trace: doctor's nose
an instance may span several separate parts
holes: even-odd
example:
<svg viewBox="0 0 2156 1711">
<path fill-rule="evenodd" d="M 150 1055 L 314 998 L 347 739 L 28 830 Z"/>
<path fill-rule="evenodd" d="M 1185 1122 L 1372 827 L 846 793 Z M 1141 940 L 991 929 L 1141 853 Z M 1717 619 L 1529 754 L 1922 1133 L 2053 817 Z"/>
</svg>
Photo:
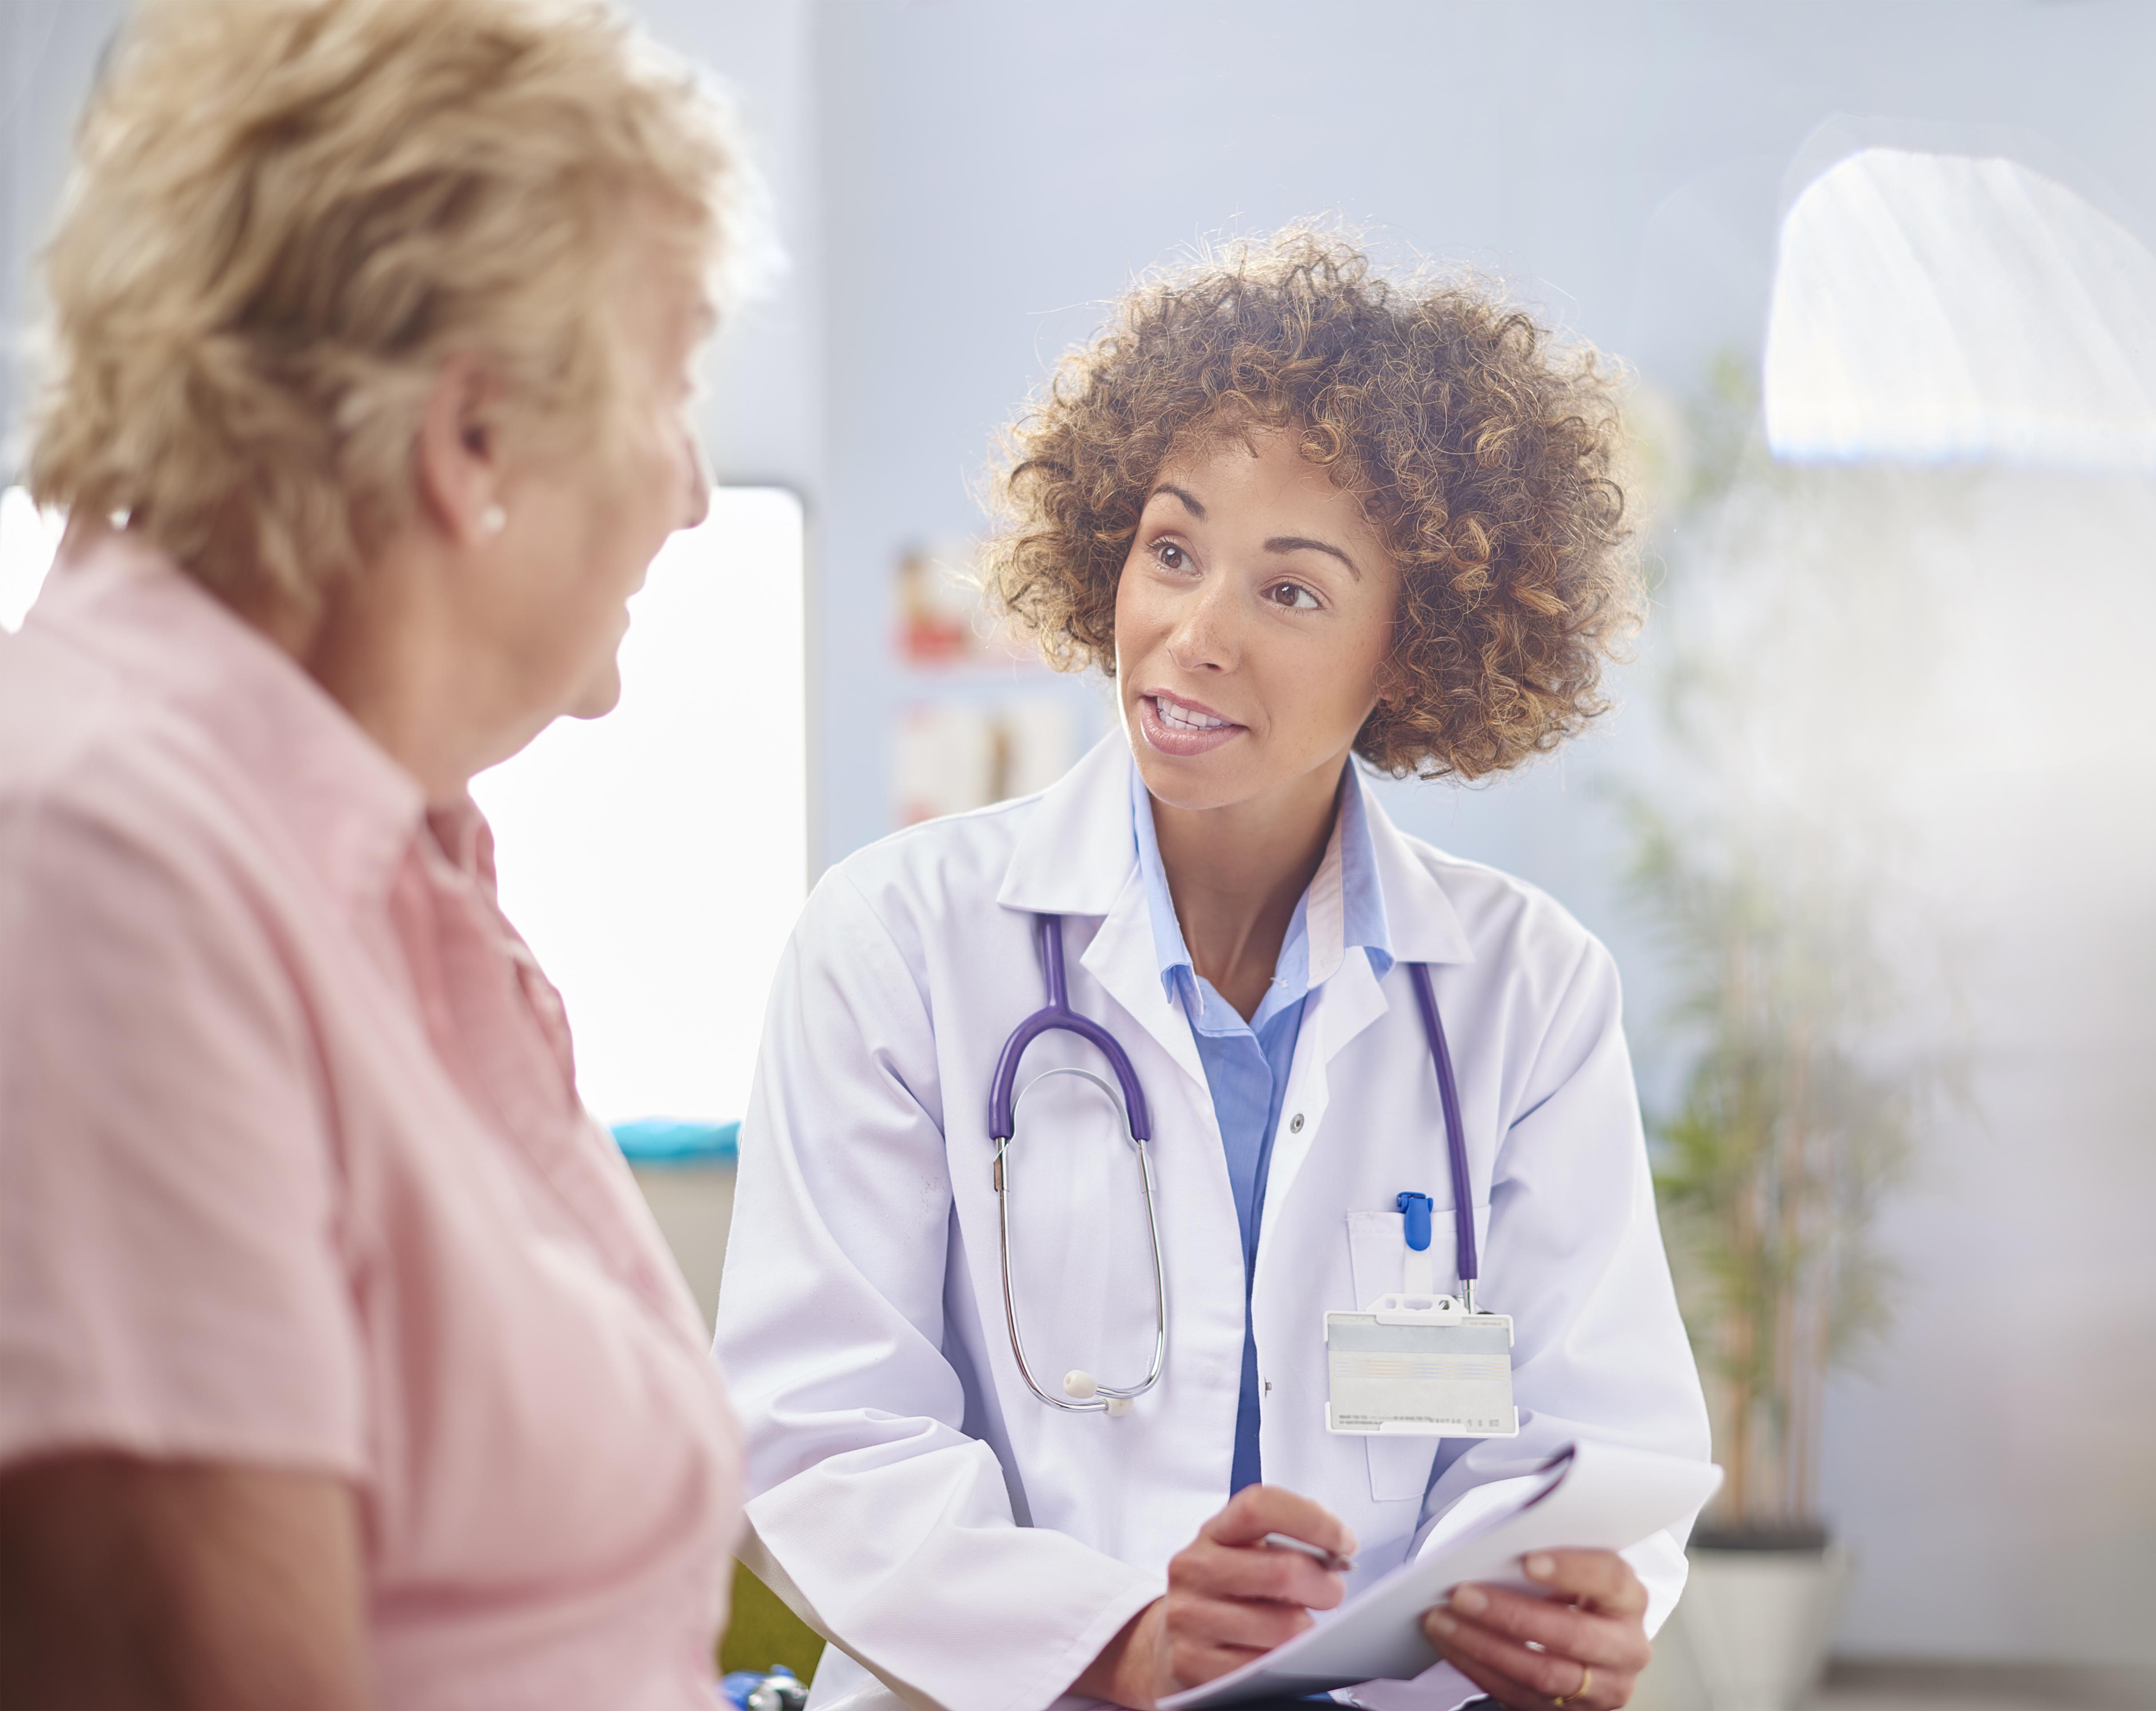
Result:
<svg viewBox="0 0 2156 1711">
<path fill-rule="evenodd" d="M 1233 669 L 1238 656 L 1235 636 L 1237 622 L 1233 589 L 1226 577 L 1209 577 L 1191 593 L 1168 634 L 1167 652 L 1178 668 L 1192 672 Z"/>
</svg>

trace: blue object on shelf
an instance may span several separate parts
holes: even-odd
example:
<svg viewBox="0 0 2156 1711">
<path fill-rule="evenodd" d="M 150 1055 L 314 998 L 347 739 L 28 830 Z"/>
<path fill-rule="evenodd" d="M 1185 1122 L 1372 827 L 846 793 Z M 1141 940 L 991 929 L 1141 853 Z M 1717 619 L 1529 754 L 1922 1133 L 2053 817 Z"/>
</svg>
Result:
<svg viewBox="0 0 2156 1711">
<path fill-rule="evenodd" d="M 647 1118 L 613 1124 L 612 1131 L 624 1155 L 633 1165 L 703 1165 L 733 1164 L 737 1160 L 740 1121 L 715 1122 L 679 1119 Z"/>
</svg>

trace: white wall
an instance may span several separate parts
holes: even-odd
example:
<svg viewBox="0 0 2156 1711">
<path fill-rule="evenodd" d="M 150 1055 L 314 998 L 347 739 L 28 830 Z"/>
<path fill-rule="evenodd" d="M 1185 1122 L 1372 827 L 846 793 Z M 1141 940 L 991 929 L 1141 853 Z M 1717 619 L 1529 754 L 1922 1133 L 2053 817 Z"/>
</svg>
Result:
<svg viewBox="0 0 2156 1711">
<path fill-rule="evenodd" d="M 30 270 L 67 170 L 73 119 L 90 83 L 100 53 L 124 13 L 122 0 L 0 0 L 0 486 L 14 479 L 26 380 L 25 330 L 34 299 Z"/>
<path fill-rule="evenodd" d="M 628 0 L 630 8 L 659 38 L 715 71 L 726 87 L 771 201 L 769 238 L 780 252 L 779 271 L 722 328 L 706 371 L 711 395 L 704 416 L 705 446 L 716 474 L 723 484 L 784 485 L 808 495 L 819 490 L 823 482 L 824 341 L 813 17 L 803 0 Z"/>
</svg>

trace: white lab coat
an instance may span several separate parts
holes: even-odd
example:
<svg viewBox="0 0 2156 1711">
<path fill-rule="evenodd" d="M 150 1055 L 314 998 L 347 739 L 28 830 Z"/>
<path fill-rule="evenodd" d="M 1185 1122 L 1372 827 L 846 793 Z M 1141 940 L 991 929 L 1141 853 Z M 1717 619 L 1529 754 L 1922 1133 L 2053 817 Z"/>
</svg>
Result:
<svg viewBox="0 0 2156 1711">
<path fill-rule="evenodd" d="M 1245 1328 L 1245 1273 L 1235 1209 L 1211 1098 L 1186 1017 L 1165 996 L 1132 832 L 1128 749 L 1113 735 L 1041 796 L 911 828 L 847 858 L 815 888 L 777 975 L 747 1116 L 716 1345 L 749 1440 L 751 1562 L 847 1655 L 825 1654 L 811 1703 L 1031 1711 L 1050 1705 L 1131 1616 L 1163 1591 L 1165 1565 L 1227 1498 Z M 1704 1458 L 1706 1412 L 1660 1240 L 1612 959 L 1562 908 L 1530 886 L 1404 837 L 1371 801 L 1371 836 L 1395 956 L 1428 963 L 1458 1072 L 1481 1255 L 1481 1305 L 1514 1317 L 1517 1438 L 1473 1441 L 1329 1435 L 1321 1315 L 1401 1288 L 1403 1189 L 1432 1194 L 1440 1287 L 1450 1287 L 1455 1217 L 1437 1085 L 1405 967 L 1378 979 L 1312 889 L 1312 980 L 1271 1156 L 1252 1292 L 1265 1478 L 1328 1505 L 1360 1539 L 1359 1580 L 1466 1524 L 1512 1478 L 1582 1436 Z M 1171 1325 L 1165 1377 L 1121 1420 L 1053 1410 L 1024 1389 L 1005 1331 L 987 1104 L 998 1053 L 1014 1027 L 1045 1001 L 1034 914 L 1064 916 L 1071 1002 L 1123 1042 L 1151 1104 Z M 1143 1373 L 1154 1318 L 1144 1217 L 1128 1151 L 1065 1076 L 1025 1105 L 1014 1146 L 1015 1262 L 1029 1358 L 1050 1386 L 1071 1365 L 1125 1383 Z M 1442 1666 L 1416 1683 L 1358 1688 L 1363 1704 L 1444 1711 L 1472 1690 Z M 1683 1585 L 1682 1529 L 1630 1552 L 1661 1620 Z M 1054 1034 L 1029 1050 L 1020 1084 L 1051 1063 L 1101 1064 L 1088 1046 Z"/>
</svg>

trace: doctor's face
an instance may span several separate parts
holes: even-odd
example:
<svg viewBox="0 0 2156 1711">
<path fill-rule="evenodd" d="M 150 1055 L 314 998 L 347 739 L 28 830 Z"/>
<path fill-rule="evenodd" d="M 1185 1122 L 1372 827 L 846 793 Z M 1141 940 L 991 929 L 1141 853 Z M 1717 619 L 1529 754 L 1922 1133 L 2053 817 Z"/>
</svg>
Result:
<svg viewBox="0 0 2156 1711">
<path fill-rule="evenodd" d="M 1384 692 L 1392 647 L 1399 570 L 1358 503 L 1277 432 L 1227 439 L 1169 462 L 1153 484 L 1117 587 L 1115 636 L 1119 696 L 1129 740 L 1147 787 L 1158 801 L 1185 809 L 1218 808 L 1272 797 L 1283 802 L 1334 787 L 1358 730 Z"/>
</svg>

